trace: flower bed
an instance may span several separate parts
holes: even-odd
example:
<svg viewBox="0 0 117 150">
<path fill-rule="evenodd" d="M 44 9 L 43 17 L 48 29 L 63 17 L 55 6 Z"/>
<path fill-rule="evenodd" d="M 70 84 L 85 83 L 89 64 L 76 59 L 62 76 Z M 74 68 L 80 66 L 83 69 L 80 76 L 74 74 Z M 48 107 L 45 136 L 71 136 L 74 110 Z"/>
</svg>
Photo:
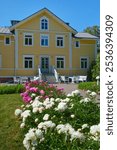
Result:
<svg viewBox="0 0 117 150">
<path fill-rule="evenodd" d="M 33 83 L 29 83 L 25 86 L 27 87 L 25 93 L 28 89 L 28 96 L 30 96 L 31 100 L 23 100 L 28 103 L 15 110 L 15 115 L 21 119 L 21 123 L 20 128 L 22 128 L 22 132 L 24 135 L 23 146 L 28 150 L 56 150 L 84 150 L 88 149 L 99 150 L 99 135 L 100 133 L 99 128 L 99 122 L 100 118 L 99 113 L 99 106 L 95 102 L 95 94 L 87 92 L 89 96 L 86 98 L 82 98 L 78 90 L 74 91 L 66 96 L 64 94 L 61 90 L 56 88 L 52 86 L 54 90 L 53 95 L 49 96 L 50 94 L 50 90 L 51 86 L 46 83 Z M 24 99 L 24 95 L 23 96 Z"/>
</svg>

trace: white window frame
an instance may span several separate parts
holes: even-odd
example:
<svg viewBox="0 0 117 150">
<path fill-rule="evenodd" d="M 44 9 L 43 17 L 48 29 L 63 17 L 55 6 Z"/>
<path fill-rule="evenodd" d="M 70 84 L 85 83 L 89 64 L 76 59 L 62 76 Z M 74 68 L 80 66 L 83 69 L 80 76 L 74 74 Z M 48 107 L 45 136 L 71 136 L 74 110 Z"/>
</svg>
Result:
<svg viewBox="0 0 117 150">
<path fill-rule="evenodd" d="M 47 34 L 40 34 L 40 46 L 43 47 L 49 47 L 49 35 Z M 48 45 L 42 45 L 41 43 L 42 37 L 45 37 L 43 36 L 48 37 Z M 44 41 L 44 43 L 45 43 L 45 42 Z"/>
<path fill-rule="evenodd" d="M 88 69 L 89 67 L 89 57 L 80 57 L 80 69 Z M 81 63 L 82 58 L 83 59 L 87 59 L 87 68 L 82 68 Z"/>
<path fill-rule="evenodd" d="M 40 18 L 40 30 L 43 31 L 48 31 L 49 29 L 49 20 L 47 17 L 44 16 Z M 43 19 L 47 20 L 47 26 L 48 28 L 46 29 L 42 29 L 42 21 Z"/>
<path fill-rule="evenodd" d="M 7 36 L 5 36 L 4 41 L 4 45 L 8 46 L 11 45 L 11 37 Z M 9 38 L 9 44 L 6 43 L 6 38 Z"/>
<path fill-rule="evenodd" d="M 23 55 L 23 68 L 28 70 L 33 69 L 34 69 L 34 55 Z M 28 57 L 32 58 L 32 68 L 25 68 L 25 58 Z"/>
<path fill-rule="evenodd" d="M 80 47 L 80 42 L 81 41 L 77 40 L 75 42 L 75 48 L 81 48 Z M 79 46 L 78 47 L 76 46 L 76 42 L 79 42 Z"/>
<path fill-rule="evenodd" d="M 0 55 L 0 69 L 2 66 L 2 55 Z"/>
<path fill-rule="evenodd" d="M 65 56 L 56 56 L 55 59 L 56 68 L 59 69 L 65 69 Z M 64 67 L 62 68 L 57 68 L 57 58 L 63 58 L 64 63 Z"/>
<path fill-rule="evenodd" d="M 24 46 L 33 46 L 34 39 L 33 34 L 34 33 L 24 33 L 24 37 L 23 40 L 24 38 L 23 44 L 24 42 Z M 29 36 L 27 35 L 32 36 L 32 44 L 31 45 L 27 44 L 29 45 L 25 44 L 25 36 Z"/>
<path fill-rule="evenodd" d="M 56 43 L 56 47 L 60 48 L 64 48 L 65 44 L 64 41 L 65 43 L 64 36 L 65 35 L 56 35 L 56 41 L 55 39 Z M 58 37 L 62 37 L 63 39 L 63 46 L 57 46 L 57 39 Z"/>
</svg>

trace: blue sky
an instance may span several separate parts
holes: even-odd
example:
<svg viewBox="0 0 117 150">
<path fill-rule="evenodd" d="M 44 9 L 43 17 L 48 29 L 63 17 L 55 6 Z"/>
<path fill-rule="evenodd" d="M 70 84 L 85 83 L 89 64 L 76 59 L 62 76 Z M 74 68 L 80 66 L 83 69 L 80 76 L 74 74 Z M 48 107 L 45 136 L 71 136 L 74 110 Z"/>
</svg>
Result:
<svg viewBox="0 0 117 150">
<path fill-rule="evenodd" d="M 96 25 L 100 25 L 100 0 L 0 0 L 0 26 L 10 26 L 10 20 L 21 20 L 31 15 L 36 12 L 45 7 L 49 9 L 51 11 L 56 15 L 66 22 L 69 22 L 71 26 L 77 30 L 78 31 L 83 31 L 86 27 Z"/>
</svg>

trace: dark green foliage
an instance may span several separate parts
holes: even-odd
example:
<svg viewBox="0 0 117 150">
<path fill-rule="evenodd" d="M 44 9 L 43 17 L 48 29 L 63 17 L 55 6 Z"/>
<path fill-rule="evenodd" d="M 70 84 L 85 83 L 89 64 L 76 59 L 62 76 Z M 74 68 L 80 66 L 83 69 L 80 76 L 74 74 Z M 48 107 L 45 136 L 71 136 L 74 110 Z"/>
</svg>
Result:
<svg viewBox="0 0 117 150">
<path fill-rule="evenodd" d="M 93 81 L 97 79 L 95 78 L 100 75 L 100 52 L 97 56 L 96 63 L 93 67 L 91 71 L 92 73 L 92 77 Z"/>
<path fill-rule="evenodd" d="M 96 92 L 99 92 L 100 88 L 99 84 L 98 86 L 96 82 L 82 82 L 78 84 L 78 88 L 82 90 L 88 90 Z"/>
<path fill-rule="evenodd" d="M 99 76 L 100 76 L 100 53 L 98 53 L 96 60 L 97 61 L 92 61 L 92 62 L 87 73 L 87 80 L 90 81 L 96 81 L 96 77 Z"/>
<path fill-rule="evenodd" d="M 16 84 L 18 85 L 1 85 L 0 88 L 0 94 L 9 94 L 20 93 L 24 90 L 24 86 L 20 84 Z"/>
</svg>

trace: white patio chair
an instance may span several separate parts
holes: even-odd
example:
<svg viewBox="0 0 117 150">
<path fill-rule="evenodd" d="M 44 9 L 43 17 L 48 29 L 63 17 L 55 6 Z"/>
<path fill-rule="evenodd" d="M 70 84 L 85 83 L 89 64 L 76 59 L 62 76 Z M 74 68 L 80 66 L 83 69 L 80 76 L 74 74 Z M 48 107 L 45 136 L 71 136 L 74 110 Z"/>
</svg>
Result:
<svg viewBox="0 0 117 150">
<path fill-rule="evenodd" d="M 60 76 L 60 78 L 61 82 L 68 83 L 69 83 L 69 78 L 65 76 Z"/>
<path fill-rule="evenodd" d="M 18 77 L 13 77 L 14 84 L 15 83 L 20 83 L 20 78 Z"/>
</svg>

